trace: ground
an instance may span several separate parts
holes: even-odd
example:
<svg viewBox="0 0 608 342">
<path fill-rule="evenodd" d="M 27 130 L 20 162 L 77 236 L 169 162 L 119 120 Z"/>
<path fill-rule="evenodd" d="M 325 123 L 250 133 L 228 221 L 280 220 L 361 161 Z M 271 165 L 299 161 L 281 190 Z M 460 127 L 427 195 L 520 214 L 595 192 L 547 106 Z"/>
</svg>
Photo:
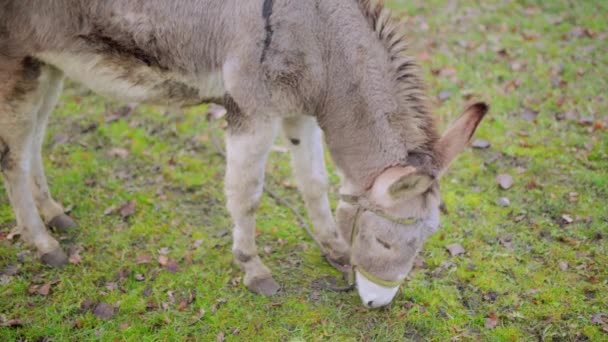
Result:
<svg viewBox="0 0 608 342">
<path fill-rule="evenodd" d="M 442 215 L 442 229 L 428 241 L 408 281 L 388 308 L 372 311 L 363 308 L 356 293 L 333 293 L 319 285 L 339 274 L 327 265 L 291 210 L 265 196 L 260 209 L 258 223 L 260 251 L 284 289 L 271 299 L 250 294 L 241 283 L 242 274 L 231 258 L 230 220 L 224 206 L 222 181 L 225 165 L 211 141 L 211 129 L 204 120 L 205 106 L 181 112 L 142 105 L 133 110 L 98 97 L 76 85 L 69 84 L 52 119 L 45 145 L 45 161 L 53 192 L 68 208 L 81 225 L 76 232 L 60 238 L 71 251 L 71 264 L 62 271 L 45 267 L 19 242 L 6 238 L 16 223 L 3 188 L 0 195 L 0 340 L 214 340 L 274 341 L 343 340 L 362 341 L 445 340 L 608 340 L 608 210 L 608 110 L 608 2 L 555 0 L 551 1 L 401 1 L 390 2 L 396 14 L 406 20 L 413 54 L 422 64 L 440 126 L 444 129 L 469 101 L 486 100 L 492 109 L 476 135 L 475 146 L 462 155 L 442 181 L 442 194 L 448 211 Z M 290 174 L 287 154 L 277 147 L 268 166 L 268 185 L 304 213 L 303 205 Z M 335 206 L 338 178 L 332 171 L 331 198 Z M 464 248 L 463 254 L 452 255 L 447 247 L 456 244 Z"/>
</svg>

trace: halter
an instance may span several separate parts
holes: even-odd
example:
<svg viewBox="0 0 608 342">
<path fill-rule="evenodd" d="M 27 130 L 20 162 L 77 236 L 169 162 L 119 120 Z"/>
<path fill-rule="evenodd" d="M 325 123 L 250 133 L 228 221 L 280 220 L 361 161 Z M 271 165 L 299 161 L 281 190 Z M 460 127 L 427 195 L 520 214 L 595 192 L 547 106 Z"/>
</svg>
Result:
<svg viewBox="0 0 608 342">
<path fill-rule="evenodd" d="M 351 247 L 354 245 L 355 239 L 359 232 L 360 228 L 360 218 L 363 213 L 367 211 L 372 212 L 372 213 L 396 224 L 405 225 L 410 225 L 419 223 L 422 219 L 412 218 L 397 218 L 388 214 L 373 206 L 366 200 L 354 195 L 347 195 L 341 194 L 340 199 L 344 202 L 356 207 L 356 211 L 351 232 Z M 393 288 L 401 285 L 404 280 L 396 281 L 392 281 L 379 278 L 369 273 L 361 267 L 353 263 L 351 272 L 348 280 L 349 286 L 354 286 L 355 282 L 355 272 L 356 270 L 366 278 L 372 282 L 378 285 L 389 288 Z"/>
</svg>

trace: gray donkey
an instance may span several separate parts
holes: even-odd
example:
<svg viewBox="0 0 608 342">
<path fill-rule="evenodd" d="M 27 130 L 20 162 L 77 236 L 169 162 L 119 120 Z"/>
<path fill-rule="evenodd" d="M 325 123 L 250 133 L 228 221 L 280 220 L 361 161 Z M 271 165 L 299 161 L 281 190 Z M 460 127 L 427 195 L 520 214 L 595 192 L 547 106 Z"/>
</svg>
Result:
<svg viewBox="0 0 608 342">
<path fill-rule="evenodd" d="M 439 227 L 439 179 L 455 156 L 464 149 L 488 107 L 481 103 L 471 106 L 441 138 L 437 133 L 424 93 L 424 88 L 414 61 L 406 55 L 403 33 L 381 4 L 359 0 L 0 0 L 0 167 L 22 240 L 36 248 L 43 262 L 53 266 L 65 265 L 66 255 L 44 225 L 65 231 L 77 225 L 51 196 L 43 170 L 41 148 L 48 117 L 59 97 L 64 76 L 86 85 L 99 94 L 120 100 L 182 106 L 217 100 L 227 108 L 227 171 L 225 181 L 228 208 L 234 222 L 234 257 L 245 272 L 244 284 L 253 292 L 271 296 L 280 289 L 258 255 L 255 242 L 255 214 L 263 189 L 265 162 L 279 126 L 290 143 L 295 176 L 315 228 L 314 233 L 334 264 L 349 268 L 365 306 L 379 307 L 390 303 L 411 268 L 414 259 L 428 235 Z M 327 198 L 327 178 L 323 155 L 322 132 L 342 180 L 335 222 Z"/>
</svg>

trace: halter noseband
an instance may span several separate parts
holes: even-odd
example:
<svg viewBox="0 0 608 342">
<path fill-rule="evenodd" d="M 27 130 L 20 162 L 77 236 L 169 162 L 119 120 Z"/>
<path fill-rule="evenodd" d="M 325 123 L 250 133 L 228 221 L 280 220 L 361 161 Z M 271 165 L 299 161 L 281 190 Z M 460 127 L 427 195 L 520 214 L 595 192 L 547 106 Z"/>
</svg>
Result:
<svg viewBox="0 0 608 342">
<path fill-rule="evenodd" d="M 341 194 L 340 199 L 344 202 L 356 207 L 356 211 L 351 231 L 351 247 L 354 245 L 355 239 L 359 232 L 360 228 L 360 218 L 363 213 L 367 211 L 371 212 L 376 215 L 381 217 L 396 224 L 405 225 L 410 225 L 419 223 L 422 220 L 415 218 L 398 218 L 387 214 L 381 210 L 369 204 L 367 200 L 362 200 L 360 196 L 352 195 L 347 195 Z M 360 266 L 356 266 L 353 262 L 352 267 L 352 272 L 350 273 L 348 281 L 350 286 L 354 286 L 355 282 L 355 270 L 372 282 L 378 285 L 389 288 L 393 288 L 401 285 L 404 280 L 396 281 L 392 281 L 379 278 L 369 273 Z"/>
</svg>

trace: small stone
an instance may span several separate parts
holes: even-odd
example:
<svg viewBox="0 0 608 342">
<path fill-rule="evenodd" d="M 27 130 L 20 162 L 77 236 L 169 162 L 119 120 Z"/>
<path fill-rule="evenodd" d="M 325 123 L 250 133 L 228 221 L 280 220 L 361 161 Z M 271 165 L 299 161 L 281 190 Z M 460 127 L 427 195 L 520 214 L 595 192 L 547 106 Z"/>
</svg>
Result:
<svg viewBox="0 0 608 342">
<path fill-rule="evenodd" d="M 498 205 L 502 207 L 506 207 L 510 206 L 510 200 L 508 199 L 509 198 L 503 197 L 498 200 Z"/>
</svg>

